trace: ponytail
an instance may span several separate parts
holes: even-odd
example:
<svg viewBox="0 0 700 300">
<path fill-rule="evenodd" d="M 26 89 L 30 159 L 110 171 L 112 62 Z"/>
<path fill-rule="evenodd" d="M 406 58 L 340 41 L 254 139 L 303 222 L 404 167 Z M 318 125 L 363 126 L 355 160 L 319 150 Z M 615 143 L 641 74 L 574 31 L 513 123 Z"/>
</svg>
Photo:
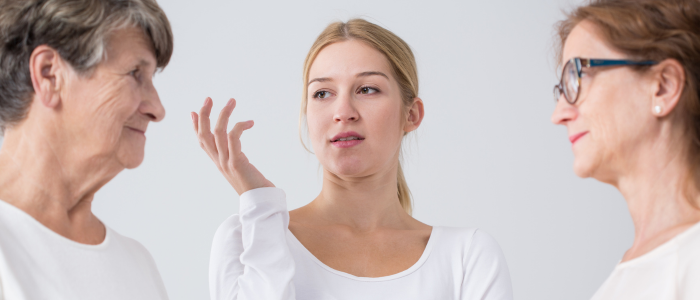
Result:
<svg viewBox="0 0 700 300">
<path fill-rule="evenodd" d="M 409 189 L 408 185 L 405 179 L 401 164 L 399 163 L 397 174 L 397 181 L 398 195 L 399 201 L 404 210 L 410 215 L 412 215 L 412 208 L 411 193 Z"/>
</svg>

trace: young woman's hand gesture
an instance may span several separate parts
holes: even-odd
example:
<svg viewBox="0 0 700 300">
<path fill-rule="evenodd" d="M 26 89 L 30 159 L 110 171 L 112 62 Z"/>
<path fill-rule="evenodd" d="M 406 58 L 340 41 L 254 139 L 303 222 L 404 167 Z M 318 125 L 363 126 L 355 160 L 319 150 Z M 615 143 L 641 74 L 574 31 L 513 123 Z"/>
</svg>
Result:
<svg viewBox="0 0 700 300">
<path fill-rule="evenodd" d="M 221 111 L 213 133 L 210 131 L 210 115 L 213 105 L 211 98 L 207 98 L 204 103 L 199 115 L 193 111 L 191 114 L 195 131 L 196 132 L 201 146 L 213 161 L 220 171 L 233 187 L 239 195 L 245 192 L 256 188 L 267 187 L 274 187 L 274 185 L 268 180 L 250 163 L 245 154 L 241 152 L 241 145 L 240 138 L 244 130 L 250 129 L 254 125 L 253 121 L 240 122 L 236 124 L 230 132 L 226 132 L 229 118 L 236 105 L 236 101 L 232 98 Z"/>
</svg>

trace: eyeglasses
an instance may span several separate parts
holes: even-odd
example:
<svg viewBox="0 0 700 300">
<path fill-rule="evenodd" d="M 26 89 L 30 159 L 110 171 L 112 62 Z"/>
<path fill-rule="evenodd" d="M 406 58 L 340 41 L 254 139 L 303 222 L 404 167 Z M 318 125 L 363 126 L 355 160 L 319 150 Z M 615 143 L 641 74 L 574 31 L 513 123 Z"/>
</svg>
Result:
<svg viewBox="0 0 700 300">
<path fill-rule="evenodd" d="M 572 58 L 565 65 L 562 71 L 560 83 L 554 86 L 554 93 L 555 101 L 558 101 L 563 94 L 568 103 L 572 104 L 576 103 L 580 92 L 582 67 L 622 66 L 645 66 L 657 64 L 657 61 L 642 61 L 620 60 L 596 59 Z"/>
</svg>

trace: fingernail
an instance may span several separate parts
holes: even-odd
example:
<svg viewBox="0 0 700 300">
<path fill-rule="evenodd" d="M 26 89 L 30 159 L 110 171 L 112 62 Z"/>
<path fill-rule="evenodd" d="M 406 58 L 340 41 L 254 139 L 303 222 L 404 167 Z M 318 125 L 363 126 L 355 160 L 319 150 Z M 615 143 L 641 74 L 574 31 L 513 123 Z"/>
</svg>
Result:
<svg viewBox="0 0 700 300">
<path fill-rule="evenodd" d="M 227 106 L 231 106 L 233 103 L 234 99 L 230 99 L 227 104 Z"/>
<path fill-rule="evenodd" d="M 194 120 L 194 116 L 191 112 L 190 116 L 191 114 L 191 118 L 193 122 Z"/>
<path fill-rule="evenodd" d="M 206 105 L 208 102 L 209 98 L 206 98 L 203 105 Z"/>
</svg>

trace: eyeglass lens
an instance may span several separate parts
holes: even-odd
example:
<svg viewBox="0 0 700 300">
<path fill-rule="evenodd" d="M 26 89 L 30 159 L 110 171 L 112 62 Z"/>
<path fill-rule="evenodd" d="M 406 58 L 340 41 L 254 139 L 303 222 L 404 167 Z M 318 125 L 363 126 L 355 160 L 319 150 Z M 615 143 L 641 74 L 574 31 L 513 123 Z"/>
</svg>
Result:
<svg viewBox="0 0 700 300">
<path fill-rule="evenodd" d="M 565 66 L 563 72 L 563 76 L 562 81 L 564 85 L 563 87 L 566 100 L 573 105 L 577 99 L 579 88 L 579 79 L 578 73 L 576 67 L 576 63 L 574 60 L 570 60 Z"/>
</svg>

